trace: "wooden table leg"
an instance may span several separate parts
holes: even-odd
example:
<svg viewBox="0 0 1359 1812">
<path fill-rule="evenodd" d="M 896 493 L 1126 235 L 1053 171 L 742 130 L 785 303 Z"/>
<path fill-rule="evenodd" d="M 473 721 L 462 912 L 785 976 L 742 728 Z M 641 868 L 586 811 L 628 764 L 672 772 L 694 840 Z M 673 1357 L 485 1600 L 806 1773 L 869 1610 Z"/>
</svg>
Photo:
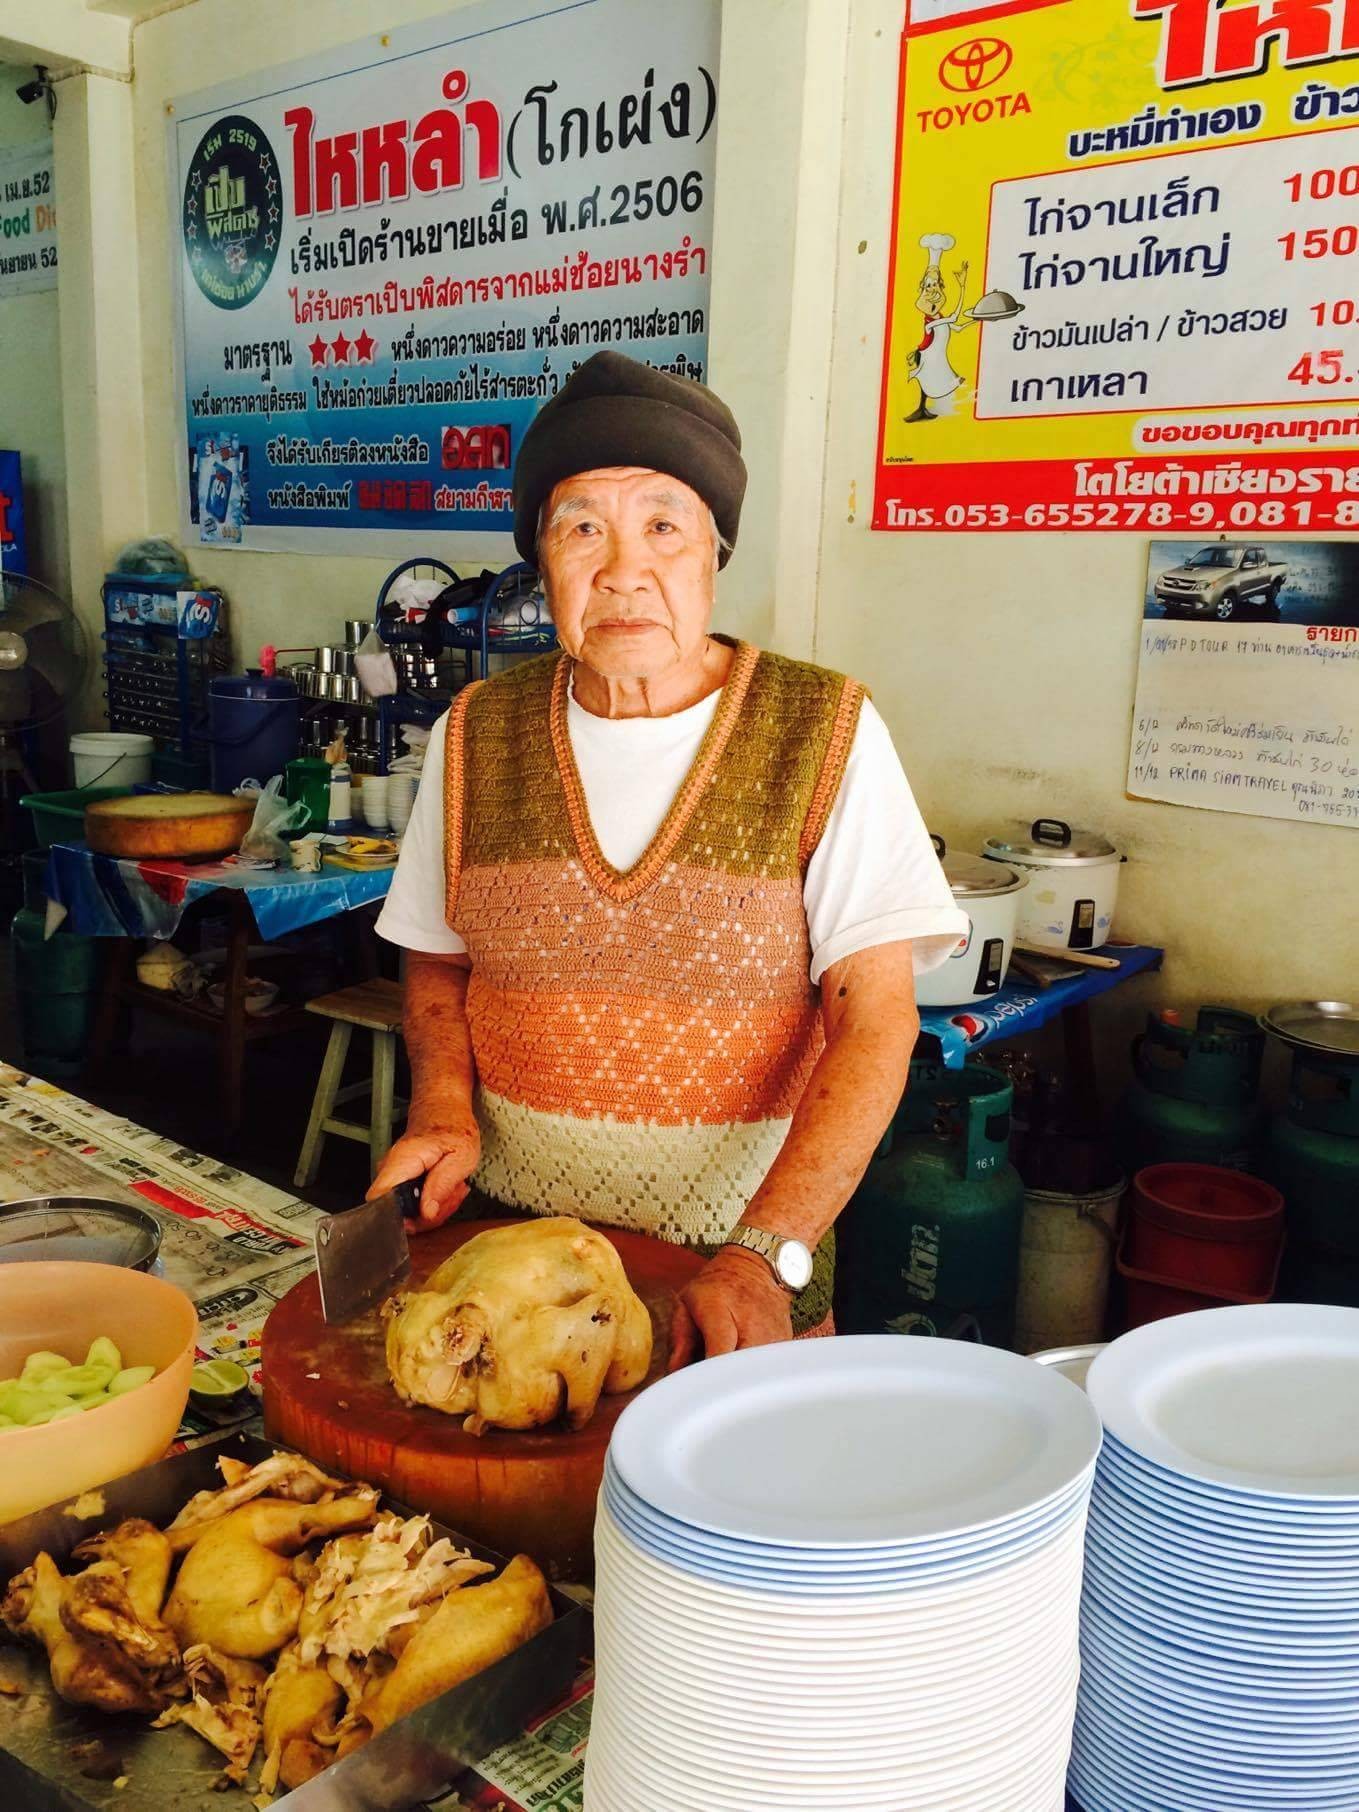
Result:
<svg viewBox="0 0 1359 1812">
<path fill-rule="evenodd" d="M 240 1133 L 243 1122 L 243 1080 L 245 1041 L 247 964 L 252 916 L 243 894 L 233 893 L 230 897 L 230 924 L 224 980 L 223 1021 L 221 1035 L 221 1070 L 227 1141 L 234 1143 Z"/>
<path fill-rule="evenodd" d="M 370 1115 L 370 1177 L 375 1176 L 393 1141 L 393 1103 L 396 1066 L 396 1034 L 388 1032 L 374 1031 L 372 1035 L 373 1048 Z"/>
<path fill-rule="evenodd" d="M 97 1077 L 106 1071 L 124 1009 L 124 990 L 135 965 L 136 943 L 132 938 L 121 936 L 108 941 L 109 946 L 104 953 L 104 968 L 90 1037 L 89 1064 L 92 1077 Z"/>
<path fill-rule="evenodd" d="M 315 1180 L 321 1156 L 326 1124 L 333 1114 L 353 1030 L 349 1022 L 334 1020 L 332 1026 L 294 1178 L 295 1188 L 309 1187 Z"/>
</svg>

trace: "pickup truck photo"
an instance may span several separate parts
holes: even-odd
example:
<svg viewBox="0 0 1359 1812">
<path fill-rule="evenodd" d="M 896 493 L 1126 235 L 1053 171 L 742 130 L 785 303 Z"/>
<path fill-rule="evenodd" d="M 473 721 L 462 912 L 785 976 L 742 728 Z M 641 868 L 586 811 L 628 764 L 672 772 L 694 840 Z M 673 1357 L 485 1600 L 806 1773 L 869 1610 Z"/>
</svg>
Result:
<svg viewBox="0 0 1359 1812">
<path fill-rule="evenodd" d="M 1252 611 L 1272 614 L 1287 577 L 1286 565 L 1270 560 L 1263 546 L 1218 544 L 1203 546 L 1178 565 L 1159 574 L 1154 583 L 1154 596 L 1166 616 L 1207 617 L 1226 622 Z"/>
</svg>

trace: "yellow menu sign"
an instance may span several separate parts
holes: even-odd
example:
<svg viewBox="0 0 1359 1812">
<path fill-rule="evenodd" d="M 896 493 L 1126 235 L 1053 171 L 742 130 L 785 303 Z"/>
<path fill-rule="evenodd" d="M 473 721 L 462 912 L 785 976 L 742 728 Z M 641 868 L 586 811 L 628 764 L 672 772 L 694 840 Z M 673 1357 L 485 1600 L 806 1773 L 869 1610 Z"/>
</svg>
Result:
<svg viewBox="0 0 1359 1812">
<path fill-rule="evenodd" d="M 878 529 L 1275 531 L 1359 527 L 1359 147 L 1359 0 L 941 0 L 911 0 L 902 40 L 893 233 L 873 526 Z"/>
</svg>

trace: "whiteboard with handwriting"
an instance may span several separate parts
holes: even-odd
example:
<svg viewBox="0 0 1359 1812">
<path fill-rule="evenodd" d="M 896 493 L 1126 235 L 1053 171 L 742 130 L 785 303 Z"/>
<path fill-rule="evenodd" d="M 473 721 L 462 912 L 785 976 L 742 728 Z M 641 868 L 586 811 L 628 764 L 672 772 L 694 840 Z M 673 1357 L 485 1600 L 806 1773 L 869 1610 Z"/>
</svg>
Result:
<svg viewBox="0 0 1359 1812">
<path fill-rule="evenodd" d="M 1359 544 L 1274 542 L 1244 534 L 1238 540 L 1152 543 L 1150 552 L 1127 784 L 1130 795 L 1185 806 L 1359 828 Z"/>
</svg>

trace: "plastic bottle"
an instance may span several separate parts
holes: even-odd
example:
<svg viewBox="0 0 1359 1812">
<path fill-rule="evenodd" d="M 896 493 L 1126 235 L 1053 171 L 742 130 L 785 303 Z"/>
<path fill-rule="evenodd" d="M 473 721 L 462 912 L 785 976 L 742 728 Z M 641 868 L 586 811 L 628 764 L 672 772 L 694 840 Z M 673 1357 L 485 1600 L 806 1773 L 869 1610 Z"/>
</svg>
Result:
<svg viewBox="0 0 1359 1812">
<path fill-rule="evenodd" d="M 336 830 L 348 825 L 352 816 L 351 793 L 351 770 L 344 752 L 344 743 L 340 741 L 338 758 L 332 761 L 329 788 L 329 829 Z"/>
</svg>

